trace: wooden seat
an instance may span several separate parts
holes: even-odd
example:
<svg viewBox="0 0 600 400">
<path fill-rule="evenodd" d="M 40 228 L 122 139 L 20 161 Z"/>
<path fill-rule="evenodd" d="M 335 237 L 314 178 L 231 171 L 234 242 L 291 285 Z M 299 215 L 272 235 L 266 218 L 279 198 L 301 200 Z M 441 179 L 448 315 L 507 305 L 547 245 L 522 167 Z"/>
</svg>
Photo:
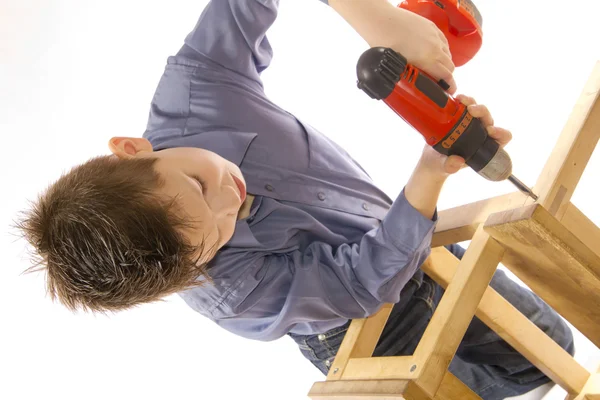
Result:
<svg viewBox="0 0 600 400">
<path fill-rule="evenodd" d="M 600 137 L 600 62 L 597 62 L 533 190 L 539 197 L 535 202 L 524 194 L 517 192 L 442 211 L 432 244 L 432 253 L 421 269 L 446 290 L 425 332 L 412 356 L 371 357 L 393 305 L 387 304 L 369 318 L 353 320 L 325 381 L 315 383 L 308 394 L 311 399 L 475 399 L 480 398 L 447 370 L 474 314 L 566 391 L 570 400 L 600 400 L 600 373 L 588 371 L 569 354 L 488 285 L 499 263 L 503 264 L 594 344 L 600 347 L 600 229 L 571 203 L 571 198 Z M 471 240 L 463 259 L 459 260 L 443 246 Z"/>
</svg>

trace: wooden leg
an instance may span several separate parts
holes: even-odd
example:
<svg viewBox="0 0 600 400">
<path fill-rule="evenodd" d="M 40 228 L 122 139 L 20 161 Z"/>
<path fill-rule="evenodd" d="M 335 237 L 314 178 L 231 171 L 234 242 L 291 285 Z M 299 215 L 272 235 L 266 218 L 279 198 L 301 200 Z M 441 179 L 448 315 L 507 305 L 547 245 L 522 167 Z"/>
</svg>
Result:
<svg viewBox="0 0 600 400">
<path fill-rule="evenodd" d="M 478 305 L 503 255 L 504 249 L 480 227 L 477 231 L 458 267 L 453 279 L 447 288 L 414 354 L 416 361 L 416 369 L 420 372 L 415 381 L 430 397 L 436 392 L 461 341 L 476 311 Z"/>
<path fill-rule="evenodd" d="M 600 62 L 598 62 L 584 87 L 578 100 L 537 182 L 533 190 L 539 197 L 537 202 L 547 209 L 551 215 L 561 219 L 600 137 Z"/>
</svg>

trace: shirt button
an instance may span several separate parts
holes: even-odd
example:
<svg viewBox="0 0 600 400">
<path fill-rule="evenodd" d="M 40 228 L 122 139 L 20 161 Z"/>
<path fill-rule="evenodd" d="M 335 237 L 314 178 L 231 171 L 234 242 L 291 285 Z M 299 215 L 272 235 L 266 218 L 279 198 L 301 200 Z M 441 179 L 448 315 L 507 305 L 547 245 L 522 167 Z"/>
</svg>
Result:
<svg viewBox="0 0 600 400">
<path fill-rule="evenodd" d="M 272 190 L 273 192 L 273 188 L 270 184 L 266 184 L 268 185 L 265 185 L 265 188 L 266 190 L 271 192 Z"/>
<path fill-rule="evenodd" d="M 325 200 L 326 197 L 324 193 L 323 192 L 321 192 L 319 193 L 318 194 L 319 201 L 320 200 L 322 201 Z"/>
<path fill-rule="evenodd" d="M 328 358 L 325 363 L 327 367 L 330 367 L 331 366 L 331 362 Z"/>
<path fill-rule="evenodd" d="M 369 208 L 369 207 L 367 203 L 363 203 L 362 206 L 362 207 L 364 210 L 368 210 Z"/>
<path fill-rule="evenodd" d="M 324 334 L 319 334 L 318 336 L 318 340 L 320 341 L 324 341 L 326 337 L 325 336 Z"/>
</svg>

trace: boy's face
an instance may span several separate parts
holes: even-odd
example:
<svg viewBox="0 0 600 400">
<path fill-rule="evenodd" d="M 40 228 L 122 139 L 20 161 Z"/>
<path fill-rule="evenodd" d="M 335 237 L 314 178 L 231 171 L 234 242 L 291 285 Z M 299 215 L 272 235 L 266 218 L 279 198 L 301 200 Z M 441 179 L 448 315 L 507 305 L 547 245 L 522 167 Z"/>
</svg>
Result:
<svg viewBox="0 0 600 400">
<path fill-rule="evenodd" d="M 246 197 L 246 183 L 240 170 L 237 166 L 213 152 L 197 148 L 173 148 L 154 152 L 150 143 L 144 138 L 112 138 L 108 145 L 115 156 L 122 158 L 151 157 L 157 159 L 155 169 L 165 181 L 160 194 L 171 198 L 178 197 L 182 212 L 193 221 L 193 228 L 185 233 L 191 244 L 196 245 L 204 244 L 203 261 L 207 261 L 214 256 L 215 252 L 231 239 L 239 211 Z"/>
</svg>

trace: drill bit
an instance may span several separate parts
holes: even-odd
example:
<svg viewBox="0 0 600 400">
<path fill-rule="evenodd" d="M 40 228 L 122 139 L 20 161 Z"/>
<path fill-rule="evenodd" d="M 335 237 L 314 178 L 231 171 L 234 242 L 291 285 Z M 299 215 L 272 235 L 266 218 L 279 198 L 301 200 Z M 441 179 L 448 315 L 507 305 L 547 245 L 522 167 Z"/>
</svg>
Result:
<svg viewBox="0 0 600 400">
<path fill-rule="evenodd" d="M 511 182 L 521 191 L 529 196 L 535 200 L 537 200 L 538 196 L 533 193 L 533 191 L 522 182 L 513 175 L 510 175 L 507 179 Z"/>
</svg>

